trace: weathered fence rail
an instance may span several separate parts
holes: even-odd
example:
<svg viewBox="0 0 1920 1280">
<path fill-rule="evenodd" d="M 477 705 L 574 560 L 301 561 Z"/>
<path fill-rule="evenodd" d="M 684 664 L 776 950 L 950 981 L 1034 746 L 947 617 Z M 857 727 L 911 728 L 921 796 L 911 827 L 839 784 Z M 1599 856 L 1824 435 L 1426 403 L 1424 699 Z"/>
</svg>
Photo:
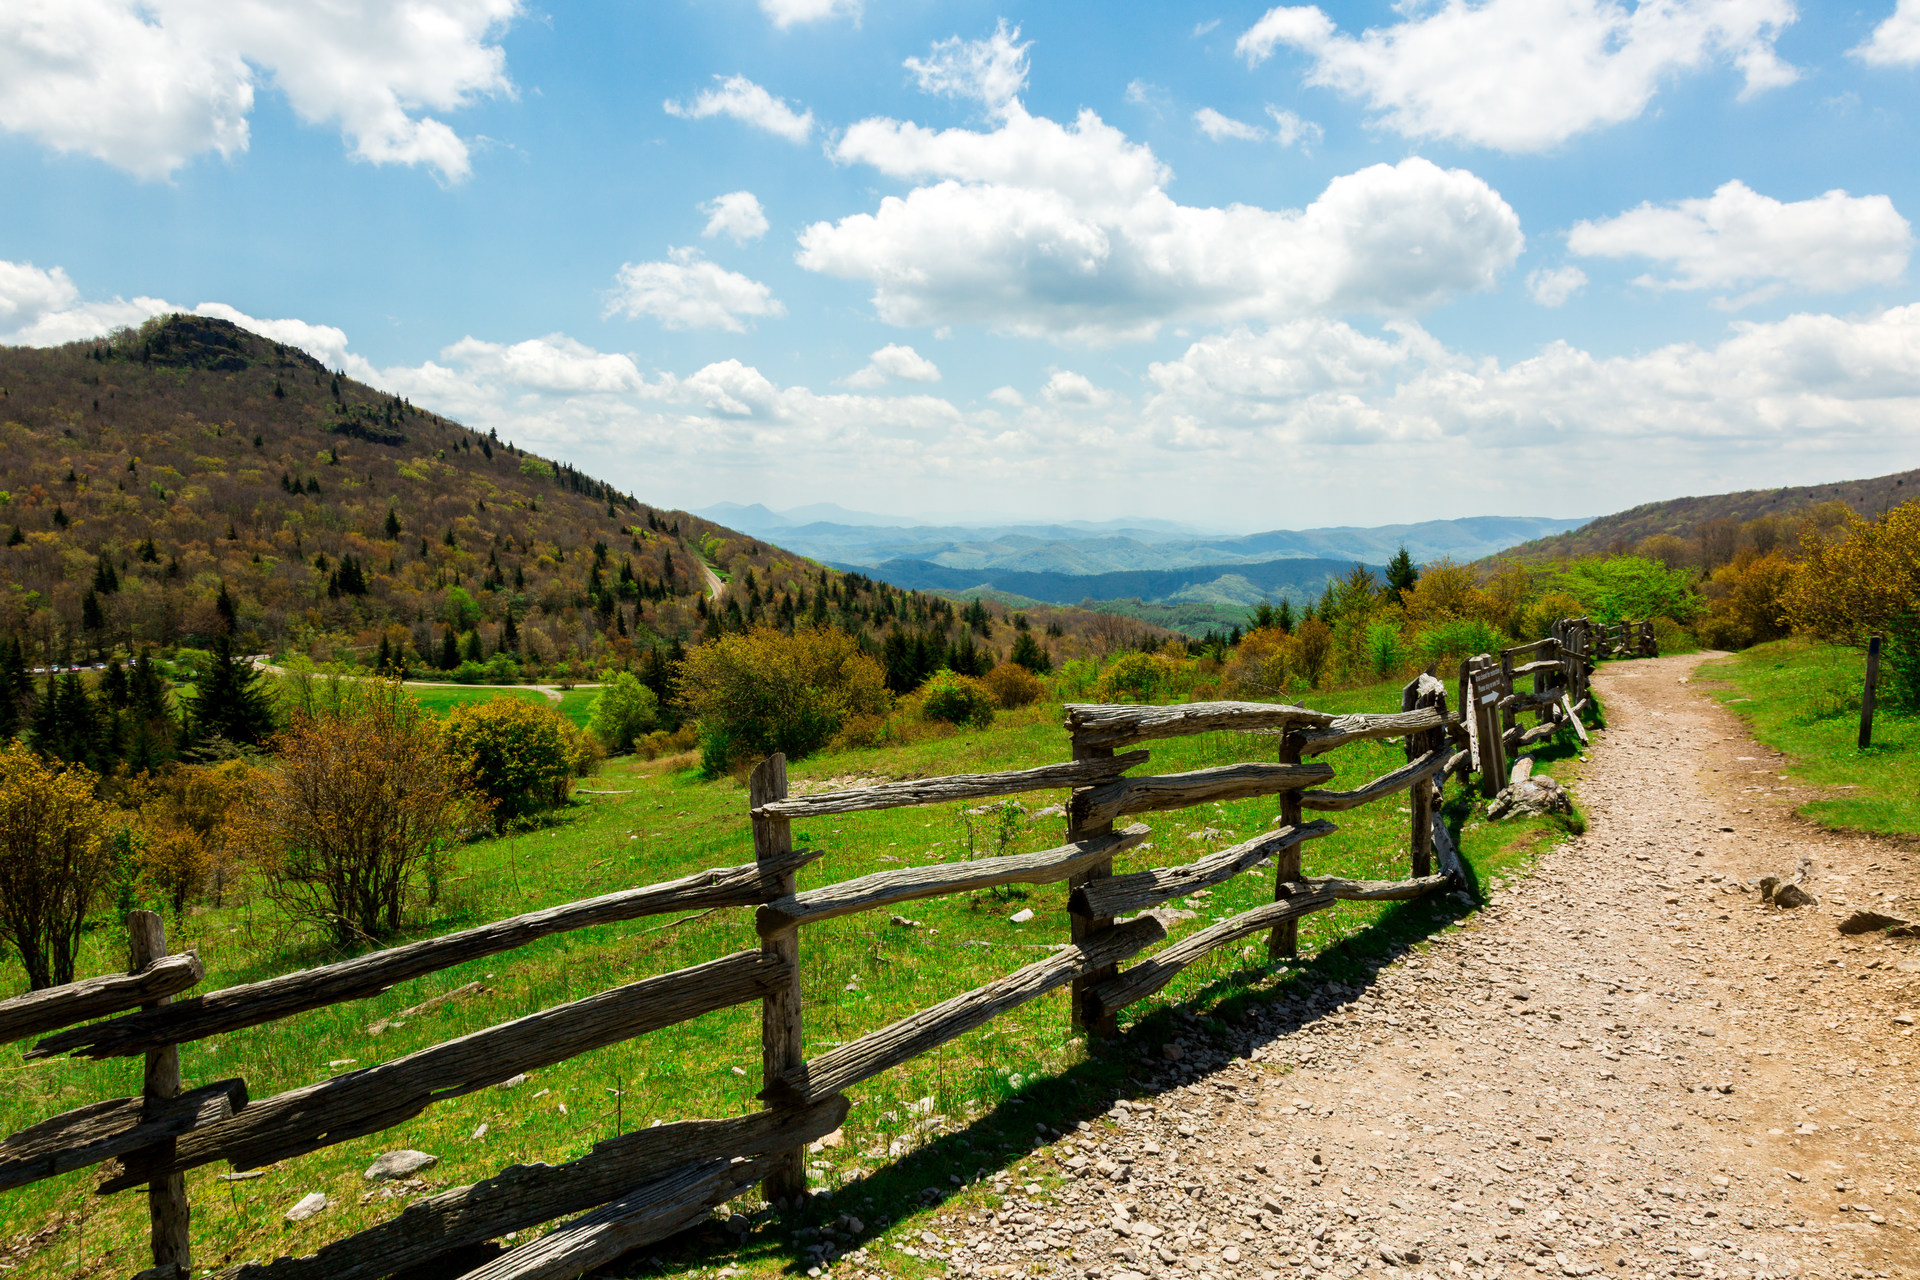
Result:
<svg viewBox="0 0 1920 1280">
<path fill-rule="evenodd" d="M 846 1119 L 848 1090 L 1042 995 L 1071 984 L 1073 1021 L 1096 1034 L 1210 952 L 1264 930 L 1273 954 L 1294 951 L 1299 918 L 1344 901 L 1408 900 L 1467 883 L 1437 801 L 1449 776 L 1478 774 L 1488 795 L 1507 781 L 1507 753 L 1569 727 L 1583 738 L 1591 671 L 1600 658 L 1658 653 L 1650 623 L 1594 624 L 1582 618 L 1558 621 L 1547 638 L 1461 663 L 1457 714 L 1449 715 L 1446 685 L 1428 673 L 1407 684 L 1399 713 L 1341 715 L 1292 705 L 1220 702 L 1180 706 L 1074 705 L 1065 708 L 1072 760 L 1028 770 L 925 779 L 790 797 L 782 757 L 762 761 L 748 783 L 755 861 L 570 903 L 298 973 L 179 999 L 204 977 L 196 956 L 168 955 L 157 916 L 133 913 L 131 970 L 0 1001 L 0 1040 L 41 1036 L 28 1057 L 146 1055 L 143 1095 L 88 1103 L 0 1141 L 0 1191 L 114 1159 L 120 1165 L 98 1184 L 100 1194 L 145 1186 L 152 1222 L 153 1280 L 190 1271 L 184 1171 L 221 1160 L 243 1171 L 383 1130 L 451 1097 L 715 1010 L 761 1001 L 763 1112 L 729 1119 L 680 1121 L 620 1136 L 563 1165 L 528 1165 L 409 1204 L 394 1218 L 305 1255 L 227 1268 L 223 1280 L 369 1280 L 569 1215 L 583 1215 L 469 1273 L 467 1280 L 563 1280 L 680 1230 L 756 1182 L 776 1201 L 805 1192 L 804 1148 Z M 754 905 L 758 946 L 550 1008 L 308 1086 L 253 1101 L 240 1079 L 182 1088 L 176 1046 L 384 992 L 397 983 L 573 930 L 666 912 Z M 802 926 L 903 902 L 1009 884 L 1065 883 L 1071 939 L 1040 960 L 807 1059 L 800 992 Z M 794 874 L 819 855 L 792 847 L 793 819 L 1053 790 L 1068 789 L 1066 843 L 1040 852 L 891 870 L 799 891 Z M 1279 800 L 1274 828 L 1184 865 L 1114 874 L 1114 860 L 1141 847 L 1151 829 L 1112 826 L 1120 816 L 1270 794 Z M 1409 878 L 1372 882 L 1302 874 L 1302 848 L 1338 828 L 1305 812 L 1344 812 L 1407 793 Z M 1172 941 L 1151 909 L 1270 863 L 1275 864 L 1274 901 Z M 1276 758 L 1166 775 L 1130 775 L 1151 753 L 1115 749 L 1150 740 L 1225 731 L 1276 743 Z M 1318 789 L 1335 771 L 1313 758 L 1353 742 L 1401 739 L 1407 763 L 1348 791 Z"/>
</svg>

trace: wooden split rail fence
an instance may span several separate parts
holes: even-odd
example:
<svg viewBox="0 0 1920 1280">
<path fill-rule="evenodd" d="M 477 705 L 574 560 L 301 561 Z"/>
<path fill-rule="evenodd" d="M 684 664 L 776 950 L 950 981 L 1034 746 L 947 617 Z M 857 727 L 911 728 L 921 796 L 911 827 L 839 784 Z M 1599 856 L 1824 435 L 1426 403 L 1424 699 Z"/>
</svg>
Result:
<svg viewBox="0 0 1920 1280">
<path fill-rule="evenodd" d="M 113 1160 L 98 1192 L 144 1189 L 149 1201 L 153 1263 L 137 1280 L 185 1280 L 192 1268 L 185 1171 L 221 1161 L 242 1172 L 387 1129 L 455 1096 L 731 1005 L 761 1002 L 763 1110 L 750 1116 L 680 1121 L 617 1136 L 564 1165 L 515 1165 L 490 1178 L 411 1202 L 396 1217 L 301 1256 L 227 1267 L 221 1280 L 373 1280 L 507 1234 L 572 1219 L 467 1273 L 465 1280 L 564 1280 L 683 1229 L 757 1182 L 773 1202 L 805 1194 L 804 1149 L 845 1121 L 848 1090 L 1047 992 L 1070 986 L 1072 1021 L 1097 1037 L 1113 1033 L 1118 1011 L 1153 994 L 1211 950 L 1264 931 L 1271 955 L 1294 953 L 1299 918 L 1344 900 L 1408 900 L 1468 883 L 1437 803 L 1449 772 L 1477 773 L 1494 786 L 1505 780 L 1505 752 L 1579 722 L 1594 661 L 1604 653 L 1651 653 L 1651 627 L 1564 620 L 1547 639 L 1461 664 L 1458 716 L 1449 716 L 1446 687 L 1429 673 L 1407 684 L 1399 713 L 1342 715 L 1291 705 L 1221 702 L 1177 706 L 1069 705 L 1070 761 L 1045 767 L 790 795 L 783 757 L 761 761 L 748 783 L 754 861 L 580 901 L 258 982 L 191 996 L 204 971 L 194 955 L 169 955 L 158 915 L 132 912 L 130 970 L 0 1001 L 0 1037 L 41 1037 L 26 1056 L 144 1057 L 142 1094 L 92 1103 L 43 1121 L 0 1142 L 0 1191 Z M 177 1046 L 381 993 L 398 983 L 571 930 L 677 911 L 754 906 L 758 943 L 716 960 L 631 983 L 309 1085 L 254 1100 L 238 1078 L 185 1087 Z M 1045 958 L 809 1059 L 805 1052 L 800 980 L 805 926 L 838 916 L 1011 883 L 1066 885 L 1071 937 Z M 891 870 L 801 890 L 795 874 L 819 855 L 792 847 L 796 818 L 1000 797 L 1069 788 L 1065 842 L 1042 852 Z M 1132 816 L 1258 795 L 1278 797 L 1279 817 L 1267 832 L 1184 865 L 1117 873 L 1113 864 L 1151 835 Z M 1363 882 L 1303 873 L 1303 846 L 1338 829 L 1317 814 L 1335 814 L 1408 792 L 1408 879 Z M 1275 864 L 1274 900 L 1150 952 L 1167 934 L 1150 909 L 1269 863 Z M 1140 743 L 1224 730 L 1274 742 L 1271 759 L 1163 775 L 1129 773 L 1151 759 Z M 1335 771 L 1320 757 L 1350 742 L 1401 739 L 1407 763 L 1350 790 L 1325 789 Z"/>
</svg>

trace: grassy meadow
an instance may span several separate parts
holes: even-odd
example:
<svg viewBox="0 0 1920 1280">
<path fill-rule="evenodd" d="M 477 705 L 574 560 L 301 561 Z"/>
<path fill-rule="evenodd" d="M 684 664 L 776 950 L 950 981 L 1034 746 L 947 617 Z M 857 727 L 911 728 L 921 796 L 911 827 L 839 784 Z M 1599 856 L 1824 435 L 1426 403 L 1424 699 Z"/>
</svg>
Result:
<svg viewBox="0 0 1920 1280">
<path fill-rule="evenodd" d="M 1920 835 L 1920 716 L 1892 712 L 1885 706 L 1886 670 L 1882 669 L 1882 699 L 1875 720 L 1871 746 L 1864 750 L 1856 746 L 1865 661 L 1863 650 L 1795 638 L 1760 645 L 1703 666 L 1698 677 L 1721 703 L 1750 722 L 1757 740 L 1795 759 L 1787 774 L 1797 783 L 1826 789 L 1823 797 L 1800 806 L 1800 813 L 1827 826 L 1885 834 Z"/>
<path fill-rule="evenodd" d="M 1469 908 L 1451 897 L 1407 904 L 1347 904 L 1301 921 L 1302 959 L 1269 966 L 1261 938 L 1216 952 L 1124 1017 L 1122 1044 L 1096 1053 L 1069 1032 L 1065 991 L 1037 1000 L 932 1054 L 856 1088 L 844 1145 L 808 1157 L 817 1186 L 841 1189 L 817 1216 L 850 1211 L 866 1221 L 885 1264 L 900 1275 L 928 1275 L 937 1265 L 890 1249 L 942 1199 L 988 1200 L 982 1173 L 1018 1169 L 1044 1182 L 1036 1127 L 1097 1119 L 1147 1051 L 1177 1034 L 1220 1034 L 1241 1008 L 1305 977 L 1366 981 L 1373 961 L 1451 925 Z M 451 1100 L 396 1128 L 288 1161 L 249 1181 L 223 1182 L 224 1164 L 189 1172 L 197 1269 L 302 1252 L 396 1214 L 404 1201 L 363 1201 L 362 1170 L 382 1151 L 415 1147 L 441 1160 L 425 1176 L 438 1187 L 466 1184 L 516 1162 L 570 1160 L 611 1135 L 659 1121 L 753 1111 L 759 1086 L 758 1004 L 731 1008 L 537 1072 L 525 1084 Z M 599 991 L 757 945 L 750 908 L 585 929 L 398 986 L 382 995 L 180 1048 L 188 1086 L 239 1074 L 257 1099 Z M 734 779 L 704 780 L 688 761 L 619 758 L 546 825 L 461 847 L 442 899 L 414 930 L 423 936 L 753 857 L 743 787 Z M 1064 884 L 902 904 L 900 925 L 884 910 L 811 925 L 801 935 L 807 1045 L 814 1054 L 1041 957 L 1068 934 Z M 973 837 L 955 806 L 843 815 L 795 824 L 795 842 L 825 854 L 799 874 L 802 888 L 900 866 L 1046 848 L 1062 840 L 1064 820 L 1038 815 L 1066 795 L 1030 794 L 1004 849 L 978 816 Z M 129 1275 L 147 1265 L 144 1196 L 94 1197 L 98 1170 L 85 1170 L 0 1196 L 0 1247 L 58 1221 L 66 1225 L 20 1262 L 19 1276 Z M 823 754 L 792 765 L 794 787 L 1023 767 L 1067 758 L 1058 704 L 1003 713 L 993 726 L 901 746 Z M 208 968 L 204 991 L 333 959 L 285 927 L 262 897 L 241 897 L 168 923 L 172 948 L 196 947 Z M 16 1051 L 0 1061 L 0 1133 L 13 1131 L 89 1100 L 138 1093 L 139 1060 L 22 1062 Z M 1304 848 L 1307 871 L 1389 879 L 1408 875 L 1405 795 L 1333 817 L 1340 832 Z M 1182 863 L 1266 829 L 1279 809 L 1271 797 L 1146 816 L 1152 843 L 1122 859 L 1122 870 Z M 1539 819 L 1487 825 L 1463 797 L 1447 807 L 1480 886 L 1502 885 L 1565 828 Z M 719 1231 L 666 1257 L 665 1269 L 692 1273 L 731 1263 L 756 1276 L 806 1269 L 798 1222 L 736 1236 Z M 1152 743 L 1148 773 L 1273 757 L 1273 738 L 1215 734 Z M 1271 899 L 1270 866 L 1169 906 L 1193 913 L 1174 936 Z M 1398 744 L 1359 743 L 1329 754 L 1338 786 L 1353 786 L 1405 759 Z M 102 917 L 79 967 L 93 975 L 124 965 L 124 930 Z M 1397 710 L 1398 686 L 1382 685 L 1312 700 L 1335 710 Z M 475 981 L 486 990 L 372 1035 L 369 1025 Z M 438 711 L 460 696 L 525 696 L 529 690 L 420 688 L 415 696 Z M 1567 782 L 1578 778 L 1572 748 L 1555 741 L 1536 752 Z M 331 1207 L 297 1226 L 283 1212 L 313 1190 L 327 1193 Z M 11 959 L 0 967 L 0 992 L 24 990 L 24 977 Z M 583 716 L 592 691 L 577 690 L 563 710 Z M 941 1128 L 921 1128 L 928 1097 Z"/>
</svg>

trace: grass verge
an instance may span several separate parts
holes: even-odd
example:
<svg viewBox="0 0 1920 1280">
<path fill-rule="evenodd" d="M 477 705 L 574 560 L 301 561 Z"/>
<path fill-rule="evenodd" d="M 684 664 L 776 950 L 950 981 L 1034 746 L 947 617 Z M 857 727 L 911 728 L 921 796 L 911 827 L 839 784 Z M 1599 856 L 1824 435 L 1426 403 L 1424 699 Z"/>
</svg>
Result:
<svg viewBox="0 0 1920 1280">
<path fill-rule="evenodd" d="M 1697 678 L 1713 697 L 1748 722 L 1756 739 L 1794 760 L 1786 775 L 1796 783 L 1823 789 L 1822 797 L 1801 804 L 1797 812 L 1825 826 L 1881 834 L 1920 835 L 1920 716 L 1892 712 L 1882 706 L 1876 715 L 1871 746 L 1862 750 L 1857 744 L 1865 655 L 1855 649 L 1796 638 L 1761 645 L 1701 666 Z M 1771 782 L 1772 769 L 1756 769 L 1755 786 L 1763 791 Z"/>
</svg>

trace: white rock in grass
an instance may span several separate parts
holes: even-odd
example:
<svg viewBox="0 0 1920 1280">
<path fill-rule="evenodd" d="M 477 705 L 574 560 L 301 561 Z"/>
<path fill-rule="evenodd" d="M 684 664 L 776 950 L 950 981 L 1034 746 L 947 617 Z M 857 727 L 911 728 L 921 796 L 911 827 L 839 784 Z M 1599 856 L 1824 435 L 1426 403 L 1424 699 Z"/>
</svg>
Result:
<svg viewBox="0 0 1920 1280">
<path fill-rule="evenodd" d="M 527 1082 L 528 1076 L 524 1073 L 518 1073 L 499 1083 L 494 1088 L 501 1090 L 511 1090 Z"/>
<path fill-rule="evenodd" d="M 409 1149 L 402 1149 L 381 1154 L 365 1171 L 363 1177 L 369 1181 L 377 1181 L 408 1178 L 438 1163 L 438 1158 L 431 1154 Z"/>
<path fill-rule="evenodd" d="M 326 1209 L 329 1204 L 328 1196 L 320 1192 L 314 1192 L 306 1195 L 285 1212 L 285 1220 L 292 1222 L 301 1222 L 313 1217 Z"/>
<path fill-rule="evenodd" d="M 1034 911 L 1030 908 L 1024 908 L 1009 917 L 1010 922 L 1015 923 L 1026 923 L 1034 918 Z"/>
</svg>

